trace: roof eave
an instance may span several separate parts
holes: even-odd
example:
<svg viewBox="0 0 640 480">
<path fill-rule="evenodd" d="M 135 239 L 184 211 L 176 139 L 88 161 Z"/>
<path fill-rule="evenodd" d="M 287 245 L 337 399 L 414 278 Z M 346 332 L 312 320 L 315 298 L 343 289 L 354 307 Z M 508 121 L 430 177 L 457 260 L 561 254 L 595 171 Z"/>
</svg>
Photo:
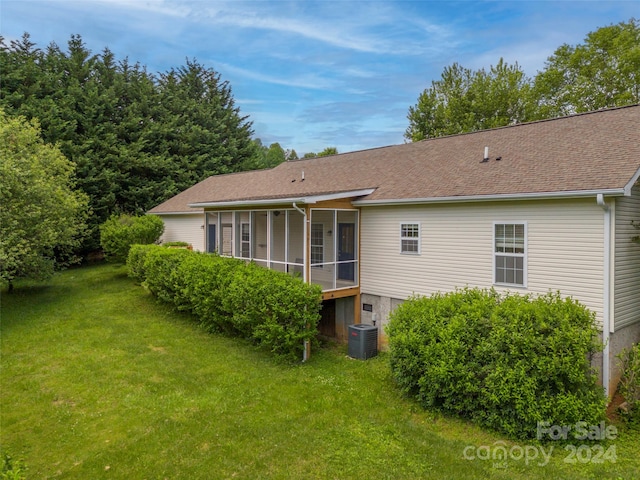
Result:
<svg viewBox="0 0 640 480">
<path fill-rule="evenodd" d="M 197 209 L 193 208 L 193 209 L 177 211 L 155 211 L 151 210 L 147 212 L 147 214 L 154 215 L 183 215 L 188 214 L 195 215 L 193 214 L 203 213 L 203 209 Z"/>
<path fill-rule="evenodd" d="M 628 195 L 625 188 L 618 188 L 614 189 L 587 190 L 571 191 L 549 192 L 522 193 L 458 196 L 396 199 L 362 200 L 357 200 L 352 203 L 356 206 L 372 206 L 395 205 L 418 204 L 443 203 L 474 202 L 519 200 L 537 200 L 567 198 L 584 198 L 593 197 L 599 194 L 610 196 L 621 196 Z"/>
<path fill-rule="evenodd" d="M 252 200 L 244 199 L 240 200 L 216 202 L 199 202 L 188 204 L 192 208 L 216 208 L 239 207 L 251 207 L 290 204 L 314 204 L 325 201 L 365 196 L 375 192 L 374 188 L 365 189 L 350 191 L 338 192 L 327 194 L 303 196 L 299 197 L 271 198 Z"/>
</svg>

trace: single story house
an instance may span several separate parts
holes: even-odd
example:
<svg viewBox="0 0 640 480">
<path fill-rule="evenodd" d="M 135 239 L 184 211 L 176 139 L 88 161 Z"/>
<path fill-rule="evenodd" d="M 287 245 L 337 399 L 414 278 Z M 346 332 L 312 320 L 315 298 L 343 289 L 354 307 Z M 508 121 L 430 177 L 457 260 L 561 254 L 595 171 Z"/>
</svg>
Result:
<svg viewBox="0 0 640 480">
<path fill-rule="evenodd" d="M 631 223 L 640 221 L 640 104 L 571 116 L 319 158 L 290 161 L 271 169 L 210 177 L 150 210 L 165 221 L 164 241 L 188 241 L 196 249 L 241 258 L 323 285 L 322 333 L 345 339 L 348 324 L 363 322 L 385 326 L 391 311 L 412 294 L 428 295 L 467 286 L 540 294 L 557 290 L 578 300 L 594 312 L 606 347 L 598 362 L 604 387 L 612 394 L 619 376 L 616 354 L 640 340 L 640 245 L 631 240 L 639 233 Z"/>
</svg>

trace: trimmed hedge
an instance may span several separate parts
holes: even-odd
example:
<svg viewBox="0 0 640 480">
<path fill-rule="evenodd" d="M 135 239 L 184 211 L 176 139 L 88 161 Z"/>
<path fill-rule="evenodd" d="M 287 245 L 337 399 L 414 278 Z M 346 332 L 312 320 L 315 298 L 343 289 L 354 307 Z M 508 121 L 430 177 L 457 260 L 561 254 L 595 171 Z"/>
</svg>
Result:
<svg viewBox="0 0 640 480">
<path fill-rule="evenodd" d="M 602 388 L 598 386 L 590 362 L 592 355 L 601 349 L 593 314 L 576 301 L 551 293 L 537 297 L 509 294 L 501 296 L 493 290 L 466 289 L 444 294 L 435 294 L 430 297 L 414 297 L 397 308 L 392 314 L 387 330 L 389 338 L 391 370 L 394 378 L 404 393 L 417 398 L 424 407 L 437 409 L 471 419 L 478 423 L 517 438 L 536 438 L 537 422 L 548 422 L 552 425 L 573 425 L 581 420 L 592 426 L 604 419 L 606 403 Z"/>
<path fill-rule="evenodd" d="M 145 281 L 146 276 L 145 261 L 149 249 L 156 248 L 156 245 L 146 244 L 145 245 L 137 244 L 131 246 L 127 258 L 126 263 L 129 272 L 129 276 L 135 279 L 140 284 Z"/>
<path fill-rule="evenodd" d="M 175 249 L 146 245 L 134 245 L 131 249 L 127 262 L 131 276 L 142 283 L 149 291 L 160 299 L 172 303 L 179 309 L 191 312 L 206 329 L 254 340 L 258 344 L 269 349 L 276 356 L 290 360 L 302 359 L 304 341 L 315 340 L 321 302 L 321 288 L 316 285 L 309 285 L 284 273 L 271 270 L 241 260 L 221 257 L 215 254 L 200 253 L 182 249 Z"/>
</svg>

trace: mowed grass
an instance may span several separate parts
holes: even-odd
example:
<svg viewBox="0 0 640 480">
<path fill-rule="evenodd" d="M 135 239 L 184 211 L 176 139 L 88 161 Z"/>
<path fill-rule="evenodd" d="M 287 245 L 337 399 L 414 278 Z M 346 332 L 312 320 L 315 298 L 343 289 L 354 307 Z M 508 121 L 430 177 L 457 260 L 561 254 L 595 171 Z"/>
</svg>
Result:
<svg viewBox="0 0 640 480">
<path fill-rule="evenodd" d="M 347 358 L 345 346 L 316 350 L 307 364 L 285 365 L 243 341 L 203 332 L 190 317 L 156 301 L 142 288 L 134 284 L 121 266 L 103 265 L 70 270 L 56 276 L 47 286 L 20 284 L 14 294 L 2 294 L 0 439 L 4 450 L 25 462 L 29 479 L 205 479 L 232 478 L 255 479 L 396 479 L 441 478 L 445 479 L 604 478 L 640 479 L 640 443 L 637 433 L 623 431 L 615 442 L 616 462 L 565 464 L 569 452 L 558 444 L 550 464 L 541 467 L 542 457 L 527 462 L 509 457 L 506 462 L 482 459 L 467 460 L 462 453 L 499 445 L 526 448 L 468 423 L 427 412 L 399 394 L 390 377 L 386 354 L 364 362 Z"/>
</svg>

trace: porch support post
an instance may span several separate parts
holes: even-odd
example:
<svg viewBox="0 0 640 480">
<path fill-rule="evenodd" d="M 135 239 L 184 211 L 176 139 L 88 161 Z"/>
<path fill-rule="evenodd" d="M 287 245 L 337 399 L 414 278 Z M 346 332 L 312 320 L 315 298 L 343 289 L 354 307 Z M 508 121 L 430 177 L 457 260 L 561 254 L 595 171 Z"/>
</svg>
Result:
<svg viewBox="0 0 640 480">
<path fill-rule="evenodd" d="M 293 208 L 303 215 L 304 234 L 303 237 L 303 279 L 305 283 L 310 283 L 310 271 L 309 267 L 310 261 L 310 209 L 306 204 L 304 209 L 297 206 L 295 202 L 292 203 Z M 305 362 L 311 357 L 311 346 L 309 341 L 304 341 L 303 346 L 303 356 L 302 361 Z"/>
</svg>

